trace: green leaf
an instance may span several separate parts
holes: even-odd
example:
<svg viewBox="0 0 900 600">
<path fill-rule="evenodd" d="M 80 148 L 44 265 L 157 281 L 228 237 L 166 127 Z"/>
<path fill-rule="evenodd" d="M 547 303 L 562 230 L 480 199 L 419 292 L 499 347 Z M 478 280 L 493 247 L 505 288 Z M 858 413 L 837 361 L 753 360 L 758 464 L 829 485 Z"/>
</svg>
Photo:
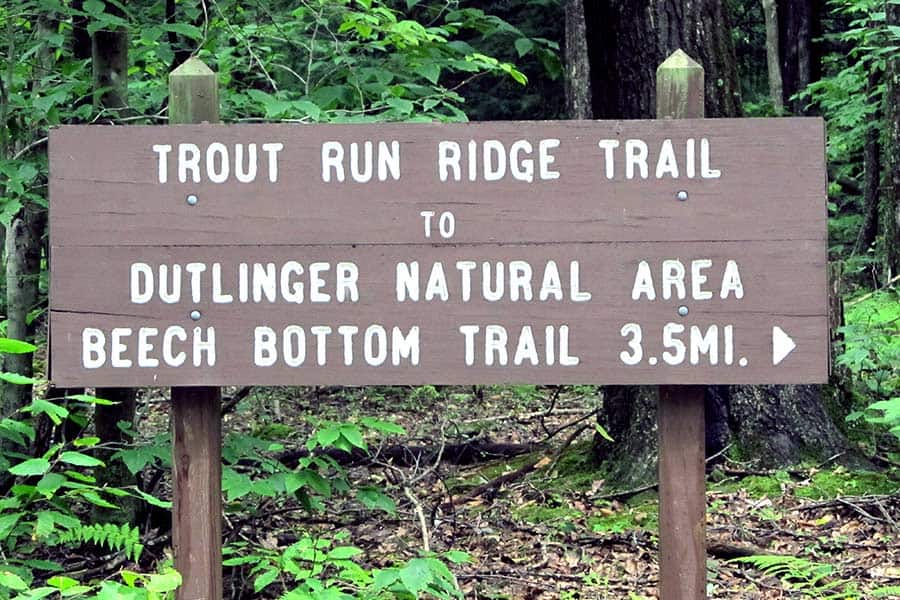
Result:
<svg viewBox="0 0 900 600">
<path fill-rule="evenodd" d="M 234 469 L 226 467 L 223 471 L 222 490 L 226 495 L 226 501 L 231 502 L 249 494 L 253 489 L 253 482 L 247 475 L 236 472 Z"/>
<path fill-rule="evenodd" d="M 17 385 L 32 385 L 38 383 L 38 380 L 32 377 L 21 375 L 16 373 L 0 372 L 0 380 Z"/>
<path fill-rule="evenodd" d="M 99 437 L 82 437 L 74 441 L 74 447 L 91 447 L 97 445 L 101 441 Z"/>
<path fill-rule="evenodd" d="M 18 512 L 0 515 L 0 540 L 5 540 L 16 525 L 18 521 L 25 513 L 21 512 Z"/>
<path fill-rule="evenodd" d="M 107 501 L 100 497 L 99 494 L 91 490 L 81 490 L 81 496 L 90 503 L 102 508 L 117 509 L 120 507 Z"/>
<path fill-rule="evenodd" d="M 67 480 L 64 476 L 57 473 L 46 473 L 36 485 L 36 489 L 41 493 L 48 497 L 52 496 Z"/>
<path fill-rule="evenodd" d="M 362 550 L 356 547 L 350 546 L 338 546 L 329 551 L 326 558 L 332 560 L 347 560 L 362 553 Z"/>
<path fill-rule="evenodd" d="M 417 596 L 420 591 L 424 591 L 433 580 L 431 567 L 426 559 L 417 558 L 409 561 L 407 565 L 400 570 L 399 575 L 400 580 L 409 592 Z"/>
<path fill-rule="evenodd" d="M 105 4 L 100 0 L 85 0 L 82 6 L 84 11 L 92 15 L 102 14 L 105 8 Z"/>
<path fill-rule="evenodd" d="M 320 446 L 329 446 L 334 444 L 341 435 L 341 431 L 339 427 L 333 426 L 318 431 L 316 435 L 316 439 Z"/>
<path fill-rule="evenodd" d="M 104 406 L 117 404 L 117 402 L 112 401 L 96 397 L 96 396 L 85 394 L 78 394 L 70 396 L 67 397 L 76 401 L 88 403 L 89 404 L 104 405 Z"/>
<path fill-rule="evenodd" d="M 145 588 L 150 592 L 158 594 L 164 594 L 175 590 L 182 584 L 182 578 L 180 574 L 172 568 L 165 572 L 158 574 L 151 574 Z"/>
<path fill-rule="evenodd" d="M 366 427 L 390 434 L 405 435 L 406 433 L 404 428 L 396 424 L 389 421 L 381 420 L 370 417 L 362 417 L 360 420 L 361 424 Z"/>
<path fill-rule="evenodd" d="M 147 446 L 139 446 L 132 448 L 124 449 L 116 453 L 114 456 L 121 459 L 131 473 L 136 474 L 142 470 L 147 465 L 153 462 L 155 455 Z"/>
<path fill-rule="evenodd" d="M 293 105 L 308 116 L 315 121 L 319 121 L 321 114 L 321 108 L 313 102 L 305 100 L 294 101 Z"/>
<path fill-rule="evenodd" d="M 534 42 L 530 39 L 522 37 L 516 40 L 514 43 L 515 48 L 520 58 L 526 55 L 531 52 L 534 47 Z"/>
<path fill-rule="evenodd" d="M 165 31 L 171 31 L 194 40 L 201 40 L 203 37 L 203 31 L 199 28 L 191 24 L 185 23 L 168 23 L 159 25 L 159 28 Z"/>
<path fill-rule="evenodd" d="M 331 492 L 331 485 L 328 480 L 323 477 L 318 473 L 311 470 L 307 469 L 297 473 L 298 476 L 304 479 L 305 484 L 312 488 L 316 492 L 324 496 L 330 496 Z"/>
<path fill-rule="evenodd" d="M 595 423 L 595 431 L 604 439 L 610 442 L 614 442 L 615 441 L 604 427 L 602 427 L 599 423 Z"/>
<path fill-rule="evenodd" d="M 20 591 L 28 589 L 29 585 L 21 577 L 10 571 L 0 570 L 0 585 L 13 590 Z"/>
<path fill-rule="evenodd" d="M 60 461 L 77 466 L 88 467 L 105 466 L 104 462 L 98 459 L 79 452 L 68 451 L 60 454 L 59 459 Z"/>
<path fill-rule="evenodd" d="M 421 66 L 418 70 L 419 74 L 420 74 L 433 84 L 437 84 L 441 73 L 441 68 L 439 65 L 432 63 L 428 63 Z"/>
<path fill-rule="evenodd" d="M 341 436 L 351 445 L 364 450 L 367 449 L 366 443 L 363 439 L 360 431 L 356 426 L 350 425 L 342 425 L 340 429 Z"/>
<path fill-rule="evenodd" d="M 34 414 L 46 414 L 54 424 L 59 425 L 69 416 L 69 412 L 67 408 L 58 404 L 39 398 L 33 400 L 30 405 L 26 410 Z"/>
<path fill-rule="evenodd" d="M 396 502 L 378 489 L 373 487 L 365 487 L 358 490 L 357 495 L 357 499 L 367 508 L 371 510 L 378 509 L 392 515 L 396 513 Z"/>
<path fill-rule="evenodd" d="M 402 98 L 392 97 L 388 97 L 385 101 L 390 107 L 397 111 L 402 115 L 407 115 L 413 112 L 414 106 L 413 102 Z"/>
<path fill-rule="evenodd" d="M 34 530 L 34 534 L 36 538 L 45 538 L 53 532 L 55 527 L 54 514 L 52 511 L 39 511 L 37 514 Z"/>
<path fill-rule="evenodd" d="M 50 463 L 47 459 L 41 458 L 34 458 L 25 461 L 14 466 L 9 470 L 13 475 L 22 476 L 27 476 L 42 475 L 50 470 Z"/>
<path fill-rule="evenodd" d="M 140 497 L 148 503 L 154 506 L 165 509 L 172 509 L 172 502 L 159 499 L 145 492 L 136 488 L 130 488 L 136 497 Z"/>
<path fill-rule="evenodd" d="M 36 434 L 34 428 L 28 423 L 7 418 L 0 420 L 0 432 L 20 445 L 25 445 L 25 437 L 33 443 Z"/>
<path fill-rule="evenodd" d="M 376 590 L 382 590 L 394 585 L 399 578 L 399 574 L 398 569 L 373 570 L 373 583 Z"/>
<path fill-rule="evenodd" d="M 52 577 L 47 580 L 47 584 L 61 591 L 66 591 L 80 584 L 77 580 L 70 577 L 60 575 Z"/>
<path fill-rule="evenodd" d="M 455 564 L 461 564 L 470 562 L 471 559 L 469 554 L 465 552 L 461 551 L 452 550 L 447 552 L 443 554 L 447 559 Z"/>
<path fill-rule="evenodd" d="M 34 352 L 37 348 L 32 344 L 21 340 L 8 338 L 0 338 L 0 353 L 18 354 L 22 354 Z"/>
<path fill-rule="evenodd" d="M 276 569 L 271 569 L 265 571 L 254 580 L 254 592 L 258 594 L 258 593 L 277 579 L 279 575 L 279 571 Z"/>
</svg>

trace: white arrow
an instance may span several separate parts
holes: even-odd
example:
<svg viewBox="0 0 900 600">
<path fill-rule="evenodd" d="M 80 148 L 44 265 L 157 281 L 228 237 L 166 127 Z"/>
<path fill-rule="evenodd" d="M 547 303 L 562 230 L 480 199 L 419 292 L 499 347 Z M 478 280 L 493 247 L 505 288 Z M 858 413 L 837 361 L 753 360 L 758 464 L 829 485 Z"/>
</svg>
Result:
<svg viewBox="0 0 900 600">
<path fill-rule="evenodd" d="M 796 348 L 796 344 L 793 339 L 778 326 L 774 326 L 772 330 L 772 340 L 773 356 L 772 354 L 773 365 L 777 365 Z"/>
</svg>

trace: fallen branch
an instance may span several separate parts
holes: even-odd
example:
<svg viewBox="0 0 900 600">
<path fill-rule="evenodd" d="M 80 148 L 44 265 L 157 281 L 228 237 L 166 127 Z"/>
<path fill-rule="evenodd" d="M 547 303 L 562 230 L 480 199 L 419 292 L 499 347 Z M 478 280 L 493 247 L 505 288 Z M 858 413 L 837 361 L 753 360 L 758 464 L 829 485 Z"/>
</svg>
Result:
<svg viewBox="0 0 900 600">
<path fill-rule="evenodd" d="M 857 506 L 863 506 L 876 505 L 883 502 L 896 501 L 900 501 L 900 493 L 883 495 L 869 495 L 854 497 L 845 497 L 822 501 L 807 503 L 793 507 L 790 511 L 803 511 L 824 508 L 832 508 L 846 506 L 851 503 Z"/>
<path fill-rule="evenodd" d="M 538 448 L 538 444 L 513 444 L 495 443 L 483 438 L 455 444 L 427 446 L 394 445 L 376 449 L 371 453 L 355 447 L 350 453 L 334 448 L 314 451 L 312 455 L 327 456 L 344 466 L 355 466 L 380 462 L 399 467 L 411 467 L 427 462 L 433 462 L 436 457 L 440 456 L 442 462 L 457 465 L 467 465 L 500 458 L 511 458 L 532 452 Z M 290 468 L 295 467 L 300 459 L 310 456 L 310 451 L 305 448 L 299 448 L 282 452 L 276 459 Z"/>
<path fill-rule="evenodd" d="M 494 491 L 505 485 L 518 480 L 530 473 L 534 471 L 545 467 L 551 463 L 552 459 L 546 456 L 543 456 L 527 463 L 518 469 L 512 472 L 504 474 L 490 481 L 476 487 L 462 495 L 453 497 L 450 502 L 445 505 L 447 507 L 455 506 L 471 500 L 490 492 Z"/>
<path fill-rule="evenodd" d="M 707 544 L 707 554 L 714 557 L 726 560 L 745 557 L 762 555 L 779 556 L 782 554 L 769 551 L 757 546 L 746 544 L 738 544 L 730 542 L 713 542 Z"/>
<path fill-rule="evenodd" d="M 253 389 L 253 386 L 244 386 L 236 391 L 234 395 L 224 398 L 221 405 L 221 413 L 223 416 L 229 413 L 235 409 L 239 402 L 248 397 Z"/>
</svg>

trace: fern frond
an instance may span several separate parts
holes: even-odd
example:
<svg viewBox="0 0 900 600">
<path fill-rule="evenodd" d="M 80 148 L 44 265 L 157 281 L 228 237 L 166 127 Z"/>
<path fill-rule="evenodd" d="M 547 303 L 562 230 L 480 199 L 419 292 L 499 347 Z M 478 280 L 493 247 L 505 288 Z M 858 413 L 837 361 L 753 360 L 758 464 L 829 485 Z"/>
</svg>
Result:
<svg viewBox="0 0 900 600">
<path fill-rule="evenodd" d="M 126 524 L 118 525 L 108 523 L 86 525 L 80 524 L 60 534 L 59 542 L 72 545 L 90 543 L 105 547 L 114 552 L 124 552 L 125 556 L 136 562 L 139 558 L 144 546 L 140 542 L 140 532 L 137 526 L 131 527 Z"/>
</svg>

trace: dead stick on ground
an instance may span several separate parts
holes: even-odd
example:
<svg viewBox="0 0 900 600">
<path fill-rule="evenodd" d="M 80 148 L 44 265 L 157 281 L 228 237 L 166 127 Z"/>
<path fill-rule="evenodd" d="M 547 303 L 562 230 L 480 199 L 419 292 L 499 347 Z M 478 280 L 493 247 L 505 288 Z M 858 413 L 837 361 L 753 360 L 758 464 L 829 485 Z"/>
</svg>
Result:
<svg viewBox="0 0 900 600">
<path fill-rule="evenodd" d="M 430 553 L 430 537 L 428 524 L 421 504 L 408 486 L 404 485 L 403 488 L 403 492 L 412 504 L 415 513 L 419 521 L 423 543 L 423 549 L 425 553 Z"/>
</svg>

